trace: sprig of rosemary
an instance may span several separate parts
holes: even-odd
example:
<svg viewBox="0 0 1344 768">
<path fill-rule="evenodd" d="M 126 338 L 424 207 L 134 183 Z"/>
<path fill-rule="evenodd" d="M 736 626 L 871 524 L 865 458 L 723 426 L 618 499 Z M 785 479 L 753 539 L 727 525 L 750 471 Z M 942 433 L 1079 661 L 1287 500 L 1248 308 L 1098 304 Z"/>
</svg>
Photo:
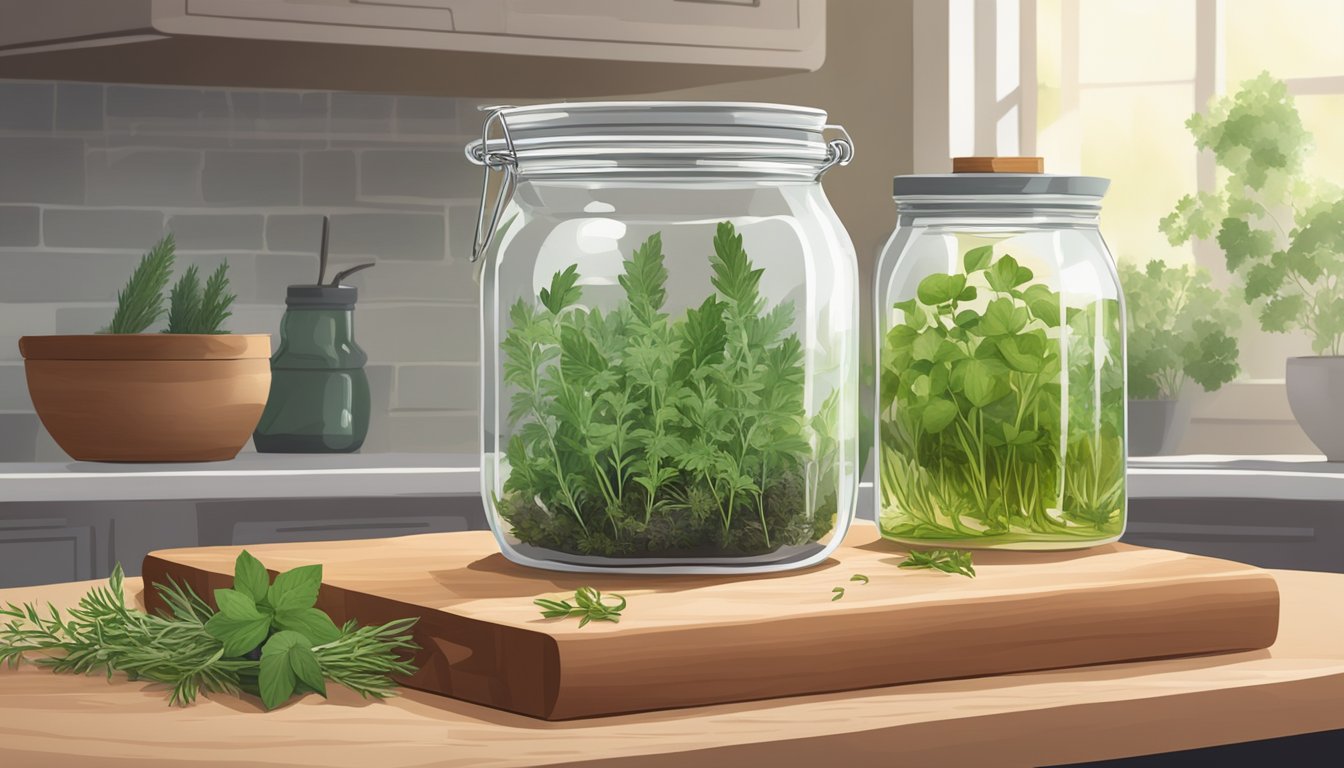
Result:
<svg viewBox="0 0 1344 768">
<path fill-rule="evenodd" d="M 959 574 L 973 579 L 976 575 L 972 562 L 972 554 L 968 551 L 945 549 L 932 549 L 928 550 L 913 550 L 909 552 L 905 560 L 898 564 L 900 568 L 929 569 L 941 571 L 950 574 Z"/>
<path fill-rule="evenodd" d="M 172 235 L 168 234 L 143 256 L 122 290 L 118 293 L 116 310 L 107 331 L 116 334 L 137 334 L 145 331 L 165 313 L 163 291 L 168 285 L 175 260 L 175 243 Z"/>
<path fill-rule="evenodd" d="M 9 619 L 0 628 L 0 663 L 14 669 L 25 659 L 59 673 L 125 673 L 130 680 L 144 679 L 171 685 L 170 706 L 191 704 L 201 692 L 250 693 L 260 696 L 266 709 L 276 708 L 298 692 L 313 691 L 325 696 L 325 680 L 341 684 L 365 697 L 384 698 L 395 692 L 394 677 L 412 675 L 416 668 L 406 656 L 419 648 L 408 634 L 416 619 L 402 619 L 380 626 L 359 626 L 351 620 L 338 629 L 326 614 L 313 606 L 320 583 L 320 566 L 306 566 L 281 574 L 271 585 L 268 573 L 255 558 L 243 552 L 236 565 L 234 590 L 215 590 L 223 611 L 217 612 L 191 589 L 169 578 L 169 583 L 152 585 L 169 609 L 155 616 L 125 606 L 122 568 L 117 564 L 107 585 L 94 588 L 64 614 L 49 604 L 44 611 L 34 604 L 0 606 L 0 617 Z"/>
<path fill-rule="evenodd" d="M 591 587 L 582 587 L 575 591 L 573 604 L 567 600 L 557 600 L 542 598 L 534 599 L 534 604 L 541 608 L 541 615 L 545 618 L 557 618 L 580 617 L 579 628 L 585 626 L 591 621 L 605 621 L 615 623 L 619 622 L 621 613 L 628 603 L 623 596 L 616 594 L 610 596 L 620 602 L 610 605 L 605 603 L 601 592 Z"/>
<path fill-rule="evenodd" d="M 233 314 L 229 308 L 237 297 L 229 292 L 228 263 L 223 261 L 208 278 L 202 288 L 197 265 L 190 265 L 171 289 L 166 334 L 218 334 L 227 333 L 222 328 L 224 321 Z"/>
<path fill-rule="evenodd" d="M 118 296 L 117 306 L 107 332 L 117 334 L 136 334 L 145 332 L 166 313 L 167 327 L 164 332 L 172 334 L 223 334 L 223 323 L 232 315 L 231 307 L 237 296 L 229 292 L 228 262 L 221 263 L 202 284 L 198 267 L 190 264 L 169 291 L 166 308 L 163 292 L 168 287 L 176 256 L 176 243 L 170 232 L 144 255 Z"/>
</svg>

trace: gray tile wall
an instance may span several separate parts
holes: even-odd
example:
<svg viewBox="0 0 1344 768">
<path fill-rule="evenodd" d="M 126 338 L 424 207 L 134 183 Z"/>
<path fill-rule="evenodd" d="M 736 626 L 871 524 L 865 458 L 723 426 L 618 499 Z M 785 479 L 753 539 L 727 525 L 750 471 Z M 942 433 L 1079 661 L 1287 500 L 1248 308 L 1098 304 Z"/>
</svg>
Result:
<svg viewBox="0 0 1344 768">
<path fill-rule="evenodd" d="M 473 100 L 345 93 L 180 88 L 0 80 L 0 461 L 65 459 L 32 413 L 16 342 L 20 335 L 93 332 L 109 321 L 118 289 L 138 259 L 166 230 L 175 233 L 181 261 L 209 269 L 227 259 L 237 302 L 229 325 L 234 332 L 277 332 L 287 284 L 315 281 L 321 214 L 331 215 L 333 267 L 372 260 L 379 265 L 350 281 L 361 289 L 355 335 L 370 357 L 368 371 L 374 392 L 374 415 L 365 451 L 475 451 L 477 444 L 477 303 L 468 256 L 480 176 L 462 158 L 461 145 L 480 128 Z"/>
</svg>

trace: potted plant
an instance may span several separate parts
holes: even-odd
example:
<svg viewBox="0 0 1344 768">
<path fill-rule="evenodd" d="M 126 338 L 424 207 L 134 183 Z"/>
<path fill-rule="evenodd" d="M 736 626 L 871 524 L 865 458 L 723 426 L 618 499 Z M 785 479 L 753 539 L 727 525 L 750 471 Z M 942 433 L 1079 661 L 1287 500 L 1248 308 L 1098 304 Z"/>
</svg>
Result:
<svg viewBox="0 0 1344 768">
<path fill-rule="evenodd" d="M 1344 195 L 1333 185 L 1306 179 L 1302 165 L 1312 143 L 1284 83 L 1265 74 L 1243 84 L 1237 94 L 1212 102 L 1207 114 L 1196 114 L 1186 122 L 1199 149 L 1210 151 L 1227 178 L 1221 191 L 1183 197 L 1159 226 L 1173 244 L 1215 235 L 1229 270 L 1242 281 L 1245 298 L 1256 309 L 1262 330 L 1275 333 L 1304 330 L 1317 356 L 1288 358 L 1285 378 L 1289 403 L 1300 426 L 1329 460 L 1344 460 L 1344 326 Z"/>
<path fill-rule="evenodd" d="M 111 325 L 99 334 L 22 337 L 20 341 L 30 395 L 40 419 L 59 446 L 78 461 L 208 461 L 232 459 L 247 441 L 264 407 L 270 380 L 268 335 L 229 335 L 222 327 L 235 297 L 230 292 L 225 262 L 202 283 L 196 266 L 187 267 L 164 300 L 175 262 L 175 244 L 169 234 L 143 257 L 119 295 Z M 161 333 L 146 332 L 166 315 L 166 329 Z"/>
<path fill-rule="evenodd" d="M 1132 264 L 1123 264 L 1118 271 L 1126 299 L 1127 329 L 1128 409 L 1128 443 L 1130 456 L 1164 455 L 1174 451 L 1189 424 L 1188 400 L 1181 397 L 1186 380 L 1193 381 L 1209 393 L 1234 379 L 1239 373 L 1237 340 L 1229 334 L 1240 324 L 1236 313 L 1228 306 L 1225 294 L 1212 286 L 1208 271 L 1188 266 L 1172 267 L 1154 258 L 1142 269 Z"/>
</svg>

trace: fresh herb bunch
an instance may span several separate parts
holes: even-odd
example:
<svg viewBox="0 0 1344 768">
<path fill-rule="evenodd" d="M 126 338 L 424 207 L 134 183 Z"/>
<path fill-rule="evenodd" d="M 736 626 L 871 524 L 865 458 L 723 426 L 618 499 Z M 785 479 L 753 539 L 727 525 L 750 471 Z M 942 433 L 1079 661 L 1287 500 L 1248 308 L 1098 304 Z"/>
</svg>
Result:
<svg viewBox="0 0 1344 768">
<path fill-rule="evenodd" d="M 118 293 L 117 304 L 108 332 L 116 334 L 132 334 L 143 333 L 165 313 L 163 290 L 168 286 L 175 259 L 175 243 L 172 235 L 168 234 L 143 256 L 122 290 Z"/>
<path fill-rule="evenodd" d="M 768 308 L 758 289 L 763 270 L 753 266 L 732 223 L 719 223 L 710 260 L 715 293 L 677 319 L 664 310 L 667 276 L 660 233 L 653 234 L 634 251 L 619 279 L 626 300 L 609 311 L 583 307 L 577 265 L 556 273 L 536 305 L 521 299 L 510 309 L 510 328 L 502 345 L 504 379 L 513 389 L 509 423 L 516 429 L 506 448 L 509 473 L 496 508 L 522 543 L 575 554 L 613 556 L 761 553 L 817 541 L 833 528 L 837 504 L 834 481 L 836 400 L 829 397 L 810 421 L 805 410 L 803 345 L 793 332 L 794 308 L 789 301 Z"/>
<path fill-rule="evenodd" d="M 957 574 L 972 578 L 976 576 L 972 561 L 972 553 L 967 551 L 948 549 L 933 549 L 929 550 L 911 550 L 905 559 L 897 567 L 912 569 L 928 569 L 941 571 L 950 574 Z"/>
<path fill-rule="evenodd" d="M 617 602 L 613 604 L 606 603 L 601 592 L 592 587 L 582 587 L 575 591 L 573 604 L 567 600 L 559 600 L 540 598 L 534 600 L 534 604 L 541 608 L 541 615 L 545 618 L 563 618 L 576 617 L 580 618 L 579 628 L 584 627 L 591 621 L 619 622 L 621 614 L 628 604 L 623 596 L 616 594 L 611 595 Z"/>
<path fill-rule="evenodd" d="M 1265 73 L 1243 83 L 1235 94 L 1212 102 L 1206 114 L 1194 114 L 1186 123 L 1199 149 L 1211 151 L 1218 166 L 1226 172 L 1226 181 L 1221 191 L 1183 196 L 1158 227 L 1174 245 L 1215 235 L 1229 270 L 1243 279 L 1245 300 L 1258 307 L 1260 326 L 1269 333 L 1305 329 L 1317 354 L 1340 355 L 1344 347 L 1344 222 L 1344 196 L 1334 184 L 1303 177 L 1303 166 L 1312 143 L 1285 83 Z"/>
<path fill-rule="evenodd" d="M 1228 304 L 1226 295 L 1211 285 L 1208 271 L 1188 266 L 1172 267 L 1155 258 L 1142 270 L 1131 264 L 1120 265 L 1119 274 L 1126 298 L 1127 359 L 1129 396 L 1134 399 L 1174 399 L 1179 396 L 1187 379 L 1199 384 L 1205 391 L 1215 391 L 1239 374 L 1237 339 L 1231 335 L 1240 323 L 1238 314 Z"/>
<path fill-rule="evenodd" d="M 145 255 L 118 296 L 118 304 L 107 332 L 117 334 L 136 334 L 145 332 L 167 312 L 167 334 L 221 334 L 224 321 L 232 315 L 230 307 L 237 297 L 229 292 L 228 263 L 222 262 L 201 286 L 198 268 L 194 264 L 188 267 L 170 291 L 166 308 L 163 292 L 168 285 L 175 261 L 175 240 L 170 232 Z"/>
<path fill-rule="evenodd" d="M 0 607 L 0 616 L 10 619 L 0 628 L 0 661 L 15 669 L 27 656 L 56 672 L 84 674 L 95 671 L 124 672 L 131 680 L 144 679 L 171 685 L 170 705 L 190 705 L 201 691 L 258 694 L 268 711 L 286 702 L 294 693 L 315 692 L 325 697 L 327 680 L 346 686 L 364 697 L 384 698 L 395 692 L 393 677 L 413 674 L 416 668 L 404 656 L 418 649 L 408 633 L 416 619 L 403 619 L 380 626 L 359 627 L 353 620 L 338 628 L 325 613 L 314 607 L 321 580 L 321 565 L 305 566 L 278 575 L 272 585 L 265 567 L 245 551 L 236 560 L 234 588 L 215 590 L 218 613 L 188 587 L 169 579 L 169 585 L 153 584 L 168 610 L 155 616 L 126 607 L 123 591 L 123 571 L 118 563 L 107 586 L 94 588 L 63 616 L 50 604 L 45 611 L 31 604 Z"/>
<path fill-rule="evenodd" d="M 1059 294 L 1035 279 L 1033 272 L 1007 253 L 996 257 L 988 244 L 965 251 L 962 274 L 931 274 L 918 284 L 915 298 L 893 305 L 901 313 L 884 338 L 879 398 L 881 495 L 880 530 L 891 538 L 991 542 L 1097 539 L 1119 534 L 1124 503 L 1124 385 L 1119 301 L 1105 298 L 1080 307 L 1062 305 Z"/>
</svg>

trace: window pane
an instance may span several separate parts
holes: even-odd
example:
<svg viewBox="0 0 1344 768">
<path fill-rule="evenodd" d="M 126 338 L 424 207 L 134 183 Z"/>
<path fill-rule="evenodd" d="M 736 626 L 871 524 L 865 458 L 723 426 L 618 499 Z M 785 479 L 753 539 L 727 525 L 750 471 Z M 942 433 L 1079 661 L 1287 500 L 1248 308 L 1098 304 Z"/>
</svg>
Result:
<svg viewBox="0 0 1344 768">
<path fill-rule="evenodd" d="M 1190 247 L 1172 247 L 1157 229 L 1159 220 L 1169 212 L 1180 197 L 1196 190 L 1196 156 L 1192 139 L 1183 124 L 1193 110 L 1193 85 L 1151 85 L 1134 87 L 1084 88 L 1080 96 L 1082 149 L 1081 166 L 1083 173 L 1112 178 L 1112 184 L 1102 206 L 1102 231 L 1117 260 L 1144 263 L 1155 257 L 1173 263 L 1189 263 L 1194 261 Z"/>
<path fill-rule="evenodd" d="M 1305 170 L 1307 174 L 1339 184 L 1344 184 L 1344 132 L 1338 127 L 1344 124 L 1344 94 L 1333 95 L 1296 95 L 1295 100 L 1305 128 L 1313 135 L 1314 151 L 1308 157 Z"/>
<path fill-rule="evenodd" d="M 1315 77 L 1344 75 L 1344 0 L 1277 0 L 1273 2 L 1236 1 L 1224 2 L 1227 88 L 1232 92 L 1239 83 L 1267 70 L 1277 78 Z"/>
<path fill-rule="evenodd" d="M 1195 2 L 1184 0 L 1079 0 L 1079 37 L 1080 80 L 1083 84 L 1150 81 L 1193 80 L 1195 71 Z"/>
</svg>

